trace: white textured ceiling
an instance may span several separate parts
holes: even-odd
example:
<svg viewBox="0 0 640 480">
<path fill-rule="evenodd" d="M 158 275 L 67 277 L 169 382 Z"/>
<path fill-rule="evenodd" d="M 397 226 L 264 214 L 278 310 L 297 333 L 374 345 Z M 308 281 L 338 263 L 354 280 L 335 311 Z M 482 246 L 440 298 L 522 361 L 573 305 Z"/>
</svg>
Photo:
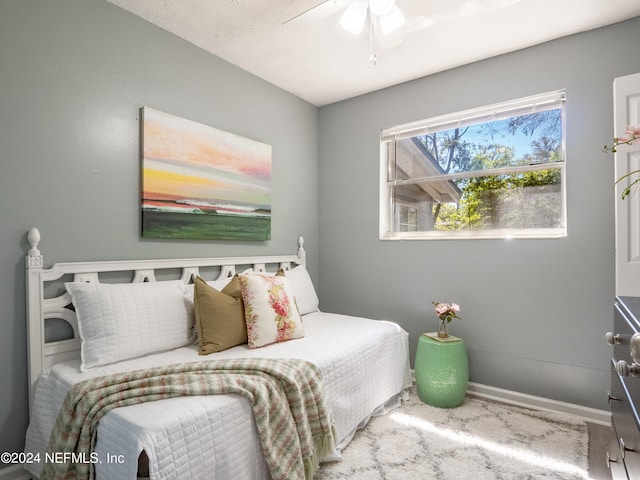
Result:
<svg viewBox="0 0 640 480">
<path fill-rule="evenodd" d="M 378 61 L 376 67 L 369 64 L 369 37 L 367 31 L 357 38 L 341 29 L 339 22 L 344 0 L 193 0 L 106 0 L 112 3 L 317 106 L 324 105 L 461 65 L 542 43 L 557 38 L 615 23 L 640 15 L 640 0 L 396 0 L 408 22 L 398 31 L 382 39 L 377 50 Z M 313 10 L 292 21 L 286 22 L 309 9 Z"/>
</svg>

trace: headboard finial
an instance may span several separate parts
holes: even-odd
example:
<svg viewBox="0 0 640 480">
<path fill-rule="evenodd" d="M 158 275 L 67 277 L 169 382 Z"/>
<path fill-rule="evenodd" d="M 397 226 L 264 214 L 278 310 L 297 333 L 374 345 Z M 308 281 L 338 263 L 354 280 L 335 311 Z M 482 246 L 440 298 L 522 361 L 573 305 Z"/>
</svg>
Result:
<svg viewBox="0 0 640 480">
<path fill-rule="evenodd" d="M 27 254 L 27 268 L 33 268 L 42 267 L 42 255 L 37 247 L 41 239 L 40 231 L 35 227 L 30 229 L 27 235 L 27 238 L 31 246 L 31 247 Z"/>
<path fill-rule="evenodd" d="M 306 253 L 304 247 L 304 241 L 303 236 L 299 236 L 298 239 L 298 244 L 299 246 L 297 254 L 299 258 L 303 259 L 306 257 Z"/>
</svg>

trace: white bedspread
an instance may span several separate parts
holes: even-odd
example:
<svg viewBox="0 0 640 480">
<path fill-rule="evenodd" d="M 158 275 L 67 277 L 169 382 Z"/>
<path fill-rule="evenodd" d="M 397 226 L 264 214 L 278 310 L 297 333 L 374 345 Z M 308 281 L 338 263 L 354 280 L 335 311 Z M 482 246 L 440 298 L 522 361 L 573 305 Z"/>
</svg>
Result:
<svg viewBox="0 0 640 480">
<path fill-rule="evenodd" d="M 396 405 L 400 396 L 411 384 L 407 332 L 394 323 L 321 312 L 316 312 L 303 316 L 305 338 L 252 350 L 243 345 L 205 357 L 199 356 L 195 345 L 99 368 L 95 368 L 83 373 L 79 371 L 79 360 L 56 365 L 44 373 L 38 381 L 30 422 L 26 437 L 25 452 L 39 453 L 43 462 L 48 441 L 56 416 L 71 385 L 80 380 L 117 372 L 167 364 L 211 359 L 244 357 L 301 358 L 316 364 L 322 371 L 327 395 L 335 420 L 339 448 L 343 448 L 351 439 L 357 428 L 363 426 L 370 417 Z M 138 455 L 144 450 L 148 456 L 151 479 L 198 479 L 249 480 L 270 478 L 249 404 L 244 398 L 234 395 L 182 397 L 114 409 L 100 421 L 96 449 L 99 462 L 96 466 L 96 479 L 136 479 Z M 31 474 L 39 476 L 42 464 L 33 463 L 24 466 Z"/>
</svg>

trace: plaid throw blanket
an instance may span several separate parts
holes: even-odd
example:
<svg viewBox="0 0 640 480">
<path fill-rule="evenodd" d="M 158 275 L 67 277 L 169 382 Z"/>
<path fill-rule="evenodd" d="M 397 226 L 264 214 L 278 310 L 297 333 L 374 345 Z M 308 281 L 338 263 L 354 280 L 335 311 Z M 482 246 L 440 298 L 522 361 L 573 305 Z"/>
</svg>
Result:
<svg viewBox="0 0 640 480">
<path fill-rule="evenodd" d="M 251 403 L 265 457 L 273 480 L 311 479 L 323 459 L 336 454 L 333 420 L 324 396 L 321 373 L 315 365 L 305 361 L 293 359 L 247 359 L 207 361 L 173 365 L 106 376 L 81 382 L 71 387 L 57 418 L 48 446 L 48 453 L 65 452 L 79 454 L 74 458 L 89 458 L 95 446 L 97 426 L 100 419 L 113 408 L 179 396 L 235 393 L 245 396 Z M 93 463 L 45 463 L 40 479 L 93 479 Z"/>
</svg>

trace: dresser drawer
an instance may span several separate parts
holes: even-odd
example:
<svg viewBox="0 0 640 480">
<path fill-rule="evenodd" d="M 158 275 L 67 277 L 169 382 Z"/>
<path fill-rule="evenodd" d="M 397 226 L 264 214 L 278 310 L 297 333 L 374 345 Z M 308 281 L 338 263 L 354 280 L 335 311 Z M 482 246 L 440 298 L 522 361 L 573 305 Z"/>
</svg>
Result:
<svg viewBox="0 0 640 480">
<path fill-rule="evenodd" d="M 633 403 L 630 401 L 628 383 L 633 382 L 639 382 L 640 378 L 623 379 L 615 372 L 615 364 L 613 359 L 611 363 L 612 369 L 611 398 L 612 426 L 617 435 L 618 451 L 614 451 L 612 446 L 609 453 L 612 460 L 616 460 L 618 468 L 621 463 L 625 466 L 629 480 L 640 480 L 640 419 Z"/>
<path fill-rule="evenodd" d="M 612 421 L 612 429 L 611 427 L 612 435 L 607 455 L 607 463 L 610 469 L 611 476 L 611 480 L 628 480 L 629 478 L 622 458 L 620 454 L 618 438 L 615 428 L 615 425 Z"/>
<path fill-rule="evenodd" d="M 624 303 L 616 303 L 614 311 L 614 333 L 616 337 L 613 350 L 613 361 L 617 363 L 622 361 L 629 367 L 635 364 L 631 354 L 631 347 L 632 337 L 640 331 L 640 325 L 637 319 L 629 310 Z M 622 378 L 626 390 L 631 403 L 636 411 L 640 411 L 640 374 L 634 375 L 631 371 L 628 375 Z M 636 358 L 636 364 L 640 363 L 640 359 Z"/>
</svg>

